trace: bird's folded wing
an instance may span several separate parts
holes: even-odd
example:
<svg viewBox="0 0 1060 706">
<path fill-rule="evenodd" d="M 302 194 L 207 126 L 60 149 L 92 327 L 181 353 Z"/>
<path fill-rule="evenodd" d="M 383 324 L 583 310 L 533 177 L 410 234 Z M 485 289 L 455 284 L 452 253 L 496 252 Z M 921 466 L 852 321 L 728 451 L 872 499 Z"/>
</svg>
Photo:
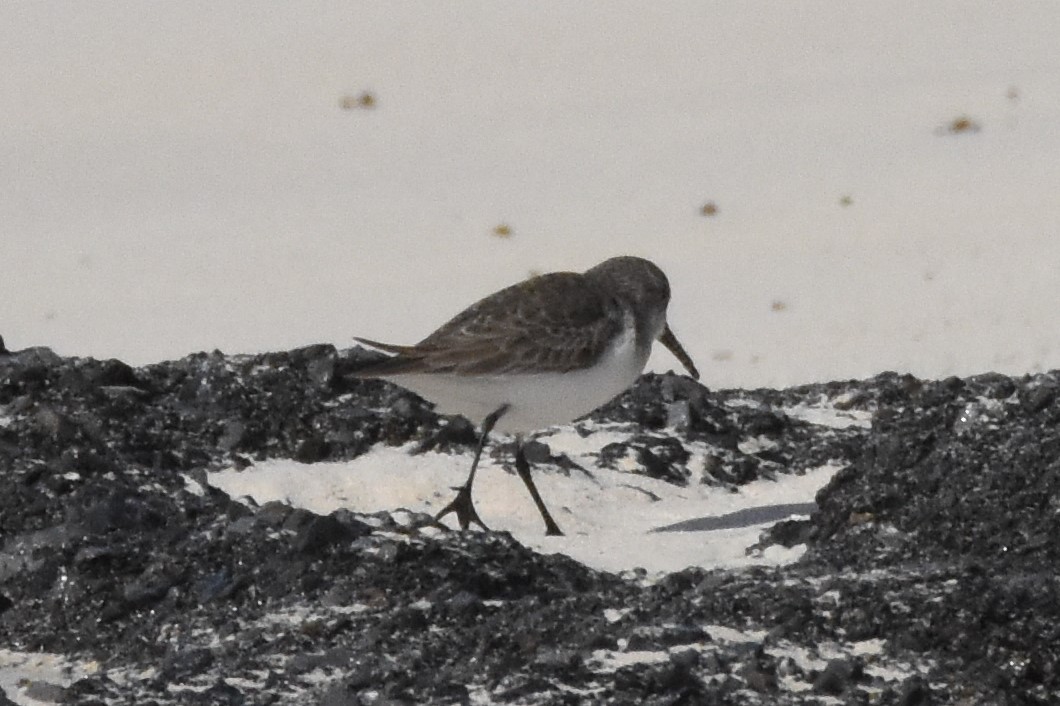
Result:
<svg viewBox="0 0 1060 706">
<path fill-rule="evenodd" d="M 467 375 L 528 374 L 547 372 L 566 372 L 591 365 L 621 330 L 623 319 L 619 303 L 608 298 L 581 275 L 573 273 L 553 273 L 523 282 L 495 293 L 466 309 L 414 347 L 365 342 L 382 350 L 395 353 L 393 358 L 368 366 L 362 376 L 392 376 L 421 373 Z"/>
</svg>

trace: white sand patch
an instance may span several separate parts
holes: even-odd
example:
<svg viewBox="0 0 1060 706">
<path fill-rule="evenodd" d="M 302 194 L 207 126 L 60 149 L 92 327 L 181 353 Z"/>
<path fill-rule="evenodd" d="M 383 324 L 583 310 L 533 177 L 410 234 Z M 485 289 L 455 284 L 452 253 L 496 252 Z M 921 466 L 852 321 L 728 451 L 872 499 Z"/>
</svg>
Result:
<svg viewBox="0 0 1060 706">
<path fill-rule="evenodd" d="M 778 481 L 756 481 L 736 491 L 701 485 L 681 487 L 642 476 L 596 467 L 591 456 L 573 456 L 591 475 L 574 470 L 568 476 L 553 469 L 533 474 L 540 492 L 566 536 L 546 538 L 540 517 L 519 477 L 505 470 L 486 454 L 480 466 L 473 495 L 481 518 L 491 529 L 509 531 L 521 542 L 543 553 L 563 553 L 594 568 L 615 572 L 641 567 L 651 573 L 679 570 L 689 566 L 722 567 L 786 563 L 799 558 L 804 548 L 772 548 L 750 557 L 745 550 L 757 542 L 761 532 L 779 518 L 769 515 L 770 507 L 809 503 L 839 467 L 827 465 L 798 476 L 784 476 Z M 398 508 L 436 514 L 453 496 L 452 487 L 463 484 L 471 462 L 470 454 L 453 455 L 437 454 L 409 455 L 409 447 L 379 447 L 346 463 L 301 464 L 290 460 L 268 461 L 240 471 L 229 469 L 209 475 L 210 482 L 234 496 L 248 496 L 261 503 L 276 499 L 323 514 L 343 507 L 358 512 L 392 511 Z M 741 512 L 728 528 L 709 531 L 652 531 L 659 528 L 700 518 L 725 516 Z M 756 519 L 755 510 L 762 510 L 764 519 Z"/>
<path fill-rule="evenodd" d="M 612 423 L 599 424 L 594 422 L 587 421 L 578 423 L 578 427 L 585 431 L 591 432 L 586 435 L 580 434 L 571 426 L 556 427 L 535 437 L 547 443 L 558 452 L 564 453 L 572 457 L 581 456 L 590 456 L 598 453 L 608 444 L 628 441 L 630 437 L 629 425 Z"/>
<path fill-rule="evenodd" d="M 789 416 L 816 425 L 840 429 L 852 427 L 870 428 L 873 415 L 872 411 L 862 410 L 846 410 L 838 409 L 834 405 L 838 400 L 829 400 L 822 396 L 819 402 L 813 403 L 802 403 L 788 407 L 784 407 L 782 411 Z"/>
<path fill-rule="evenodd" d="M 789 416 L 816 425 L 839 429 L 853 427 L 870 428 L 873 412 L 866 410 L 853 410 L 841 409 L 836 406 L 849 401 L 849 394 L 845 393 L 834 398 L 829 398 L 823 395 L 815 402 L 801 402 L 795 405 L 783 407 L 778 410 Z M 727 407 L 735 409 L 759 408 L 762 403 L 758 400 L 745 397 L 734 397 L 724 402 Z"/>
<path fill-rule="evenodd" d="M 651 665 L 665 663 L 669 661 L 671 650 L 635 650 L 629 651 L 595 650 L 587 661 L 589 668 L 596 672 L 603 673 L 609 673 L 614 672 L 623 667 L 639 664 Z"/>
<path fill-rule="evenodd" d="M 774 657 L 791 659 L 808 673 L 825 669 L 830 661 L 858 657 L 862 659 L 866 674 L 889 683 L 897 683 L 917 674 L 927 675 L 933 665 L 933 661 L 925 659 L 914 662 L 894 659 L 885 653 L 885 640 L 872 639 L 846 644 L 835 642 L 824 642 L 809 648 L 783 640 L 766 646 L 765 651 Z M 786 675 L 782 680 L 783 687 L 790 691 L 806 691 L 812 688 L 812 684 Z M 878 691 L 870 688 L 870 693 Z"/>
<path fill-rule="evenodd" d="M 29 653 L 0 648 L 0 687 L 9 699 L 20 706 L 50 706 L 55 703 L 55 699 L 34 698 L 33 693 L 46 697 L 50 685 L 65 687 L 86 676 L 99 671 L 99 664 L 94 662 L 79 663 L 61 655 L 45 653 Z"/>
<path fill-rule="evenodd" d="M 704 626 L 705 631 L 709 634 L 712 639 L 719 642 L 738 643 L 755 643 L 762 642 L 768 633 L 764 630 L 741 630 L 722 625 L 712 625 Z"/>
<path fill-rule="evenodd" d="M 931 660 L 919 660 L 915 662 L 894 659 L 886 654 L 886 641 L 881 639 L 871 639 L 851 643 L 825 642 L 811 646 L 798 645 L 787 640 L 767 640 L 768 630 L 743 630 L 721 625 L 706 625 L 705 629 L 714 642 L 764 644 L 765 652 L 779 659 L 789 658 L 796 663 L 808 674 L 825 669 L 831 660 L 859 657 L 863 660 L 866 673 L 887 682 L 899 682 L 916 674 L 926 675 L 932 667 Z M 788 675 L 781 678 L 781 685 L 785 690 L 795 692 L 808 691 L 813 687 L 810 682 Z"/>
</svg>

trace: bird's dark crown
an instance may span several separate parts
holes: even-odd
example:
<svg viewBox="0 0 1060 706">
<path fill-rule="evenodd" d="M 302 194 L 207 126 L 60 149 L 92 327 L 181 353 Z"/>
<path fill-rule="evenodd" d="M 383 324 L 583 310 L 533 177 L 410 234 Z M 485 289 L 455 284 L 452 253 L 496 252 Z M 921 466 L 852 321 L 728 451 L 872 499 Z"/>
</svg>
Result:
<svg viewBox="0 0 1060 706">
<path fill-rule="evenodd" d="M 585 272 L 586 277 L 604 284 L 620 298 L 627 301 L 637 309 L 644 311 L 665 311 L 670 299 L 670 287 L 665 274 L 653 263 L 645 259 L 633 256 L 621 256 L 609 259 Z"/>
</svg>

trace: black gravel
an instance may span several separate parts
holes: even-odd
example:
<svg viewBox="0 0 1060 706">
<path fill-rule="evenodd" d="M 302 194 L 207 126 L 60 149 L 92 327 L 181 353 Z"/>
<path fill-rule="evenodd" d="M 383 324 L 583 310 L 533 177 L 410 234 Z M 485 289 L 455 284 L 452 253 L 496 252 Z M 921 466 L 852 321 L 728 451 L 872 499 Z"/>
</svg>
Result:
<svg viewBox="0 0 1060 706">
<path fill-rule="evenodd" d="M 809 544 L 801 561 L 785 567 L 722 571 L 687 569 L 654 581 L 635 571 L 618 576 L 594 571 L 562 556 L 539 556 L 503 533 L 441 531 L 409 513 L 318 515 L 278 503 L 250 507 L 209 486 L 209 471 L 280 457 L 312 462 L 355 458 L 375 445 L 415 442 L 418 453 L 467 452 L 476 436 L 467 421 L 439 419 L 425 402 L 393 386 L 347 375 L 372 354 L 321 346 L 251 357 L 206 353 L 136 369 L 119 361 L 61 357 L 47 349 L 7 350 L 0 342 L 0 650 L 59 653 L 84 668 L 71 685 L 32 677 L 0 698 L 83 704 L 803 704 L 1054 704 L 1060 697 L 1060 373 L 926 381 L 895 374 L 780 390 L 709 390 L 683 377 L 651 374 L 591 418 L 628 429 L 630 439 L 603 449 L 600 466 L 629 466 L 678 485 L 705 483 L 724 489 L 834 463 L 846 466 L 818 496 L 812 519 L 776 524 L 758 546 Z M 835 428 L 804 421 L 795 409 L 825 404 L 872 422 Z M 541 472 L 594 472 L 576 466 L 544 438 L 530 450 Z M 725 522 L 709 520 L 677 529 L 700 531 L 706 544 Z"/>
</svg>

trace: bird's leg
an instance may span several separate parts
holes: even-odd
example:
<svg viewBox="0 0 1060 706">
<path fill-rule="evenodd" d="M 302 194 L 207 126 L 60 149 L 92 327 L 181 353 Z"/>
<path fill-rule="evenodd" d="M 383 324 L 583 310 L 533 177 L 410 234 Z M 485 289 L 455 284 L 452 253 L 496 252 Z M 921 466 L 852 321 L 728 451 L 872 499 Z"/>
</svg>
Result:
<svg viewBox="0 0 1060 706">
<path fill-rule="evenodd" d="M 546 536 L 563 536 L 562 532 L 549 513 L 532 479 L 529 463 L 525 455 L 523 441 L 521 437 L 517 440 L 517 447 L 515 459 L 517 472 L 523 481 L 543 518 L 546 526 Z"/>
<path fill-rule="evenodd" d="M 466 529 L 473 523 L 478 525 L 484 530 L 489 531 L 478 515 L 473 503 L 471 494 L 473 482 L 479 461 L 485 445 L 488 435 L 496 423 L 509 410 L 509 405 L 505 404 L 487 416 L 483 422 L 481 433 L 469 475 L 464 485 L 456 488 L 458 492 L 456 497 L 435 516 L 435 521 L 439 520 L 450 513 L 455 512 L 461 529 Z"/>
</svg>

